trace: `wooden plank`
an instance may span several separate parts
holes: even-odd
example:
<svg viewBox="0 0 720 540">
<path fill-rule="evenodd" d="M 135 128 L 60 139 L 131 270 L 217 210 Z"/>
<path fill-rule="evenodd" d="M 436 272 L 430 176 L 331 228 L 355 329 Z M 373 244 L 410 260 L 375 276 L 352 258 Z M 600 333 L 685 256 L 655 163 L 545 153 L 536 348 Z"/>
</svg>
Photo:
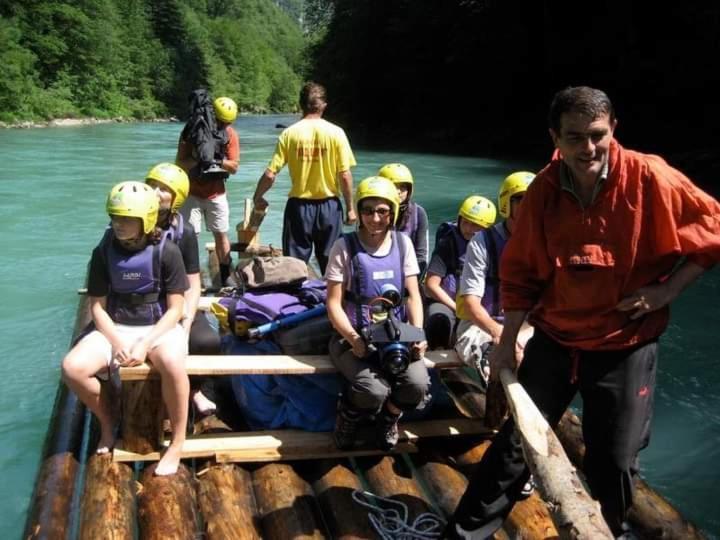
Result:
<svg viewBox="0 0 720 540">
<path fill-rule="evenodd" d="M 237 375 L 260 374 L 279 374 L 292 375 L 334 373 L 336 369 L 328 355 L 189 355 L 186 362 L 186 370 L 189 375 Z M 424 362 L 428 368 L 456 368 L 464 365 L 459 359 L 455 350 L 444 350 L 428 351 L 425 356 Z M 120 376 L 123 381 L 137 381 L 159 376 L 157 371 L 153 369 L 151 364 L 146 363 L 135 367 L 120 368 Z"/>
<path fill-rule="evenodd" d="M 311 432 L 287 429 L 280 430 L 219 434 L 206 434 L 188 437 L 183 446 L 182 458 L 215 457 L 218 462 L 259 462 L 284 460 L 328 458 L 383 454 L 383 452 L 375 448 L 359 448 L 348 451 L 340 451 L 335 447 L 331 432 Z M 485 435 L 492 433 L 476 420 L 458 418 L 415 422 L 400 425 L 400 444 L 396 447 L 395 452 L 406 452 L 415 450 L 414 443 L 423 438 L 468 435 Z M 118 446 L 114 449 L 113 457 L 115 461 L 154 461 L 160 458 L 160 452 L 152 452 L 145 454 L 126 451 Z"/>
</svg>

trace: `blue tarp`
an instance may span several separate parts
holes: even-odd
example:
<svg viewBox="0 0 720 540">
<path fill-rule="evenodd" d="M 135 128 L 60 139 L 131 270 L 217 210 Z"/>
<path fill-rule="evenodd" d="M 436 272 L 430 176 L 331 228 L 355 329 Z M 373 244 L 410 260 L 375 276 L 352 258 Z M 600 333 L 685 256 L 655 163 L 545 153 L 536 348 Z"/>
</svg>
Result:
<svg viewBox="0 0 720 540">
<path fill-rule="evenodd" d="M 333 431 L 335 420 L 337 399 L 344 382 L 340 374 L 322 374 L 318 375 L 242 375 L 232 376 L 232 387 L 236 401 L 251 429 L 270 429 L 295 428 L 310 431 Z M 262 340 L 252 343 L 230 336 L 224 336 L 223 341 L 223 353 L 239 355 L 281 354 L 279 347 L 270 340 Z M 410 412 L 404 416 L 405 420 L 415 420 L 423 418 L 431 410 L 432 406 L 442 402 L 446 403 L 449 399 L 436 373 L 431 370 L 431 399 L 424 409 Z"/>
</svg>

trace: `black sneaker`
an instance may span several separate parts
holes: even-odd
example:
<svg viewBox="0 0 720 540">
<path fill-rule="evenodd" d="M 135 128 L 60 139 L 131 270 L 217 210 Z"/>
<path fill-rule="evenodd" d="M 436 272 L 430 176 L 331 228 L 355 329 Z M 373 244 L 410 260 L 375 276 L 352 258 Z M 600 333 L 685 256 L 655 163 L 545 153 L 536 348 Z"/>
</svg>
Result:
<svg viewBox="0 0 720 540">
<path fill-rule="evenodd" d="M 339 404 L 333 436 L 336 446 L 341 450 L 348 450 L 354 447 L 357 425 L 361 417 L 361 413 L 340 402 Z"/>
<path fill-rule="evenodd" d="M 534 476 L 530 475 L 529 479 L 523 486 L 519 493 L 519 500 L 523 500 L 528 498 L 535 492 L 536 485 L 534 481 Z"/>
<path fill-rule="evenodd" d="M 398 421 L 402 415 L 393 415 L 384 409 L 377 415 L 376 424 L 376 445 L 382 450 L 387 452 L 393 449 L 396 445 L 399 439 Z"/>
</svg>

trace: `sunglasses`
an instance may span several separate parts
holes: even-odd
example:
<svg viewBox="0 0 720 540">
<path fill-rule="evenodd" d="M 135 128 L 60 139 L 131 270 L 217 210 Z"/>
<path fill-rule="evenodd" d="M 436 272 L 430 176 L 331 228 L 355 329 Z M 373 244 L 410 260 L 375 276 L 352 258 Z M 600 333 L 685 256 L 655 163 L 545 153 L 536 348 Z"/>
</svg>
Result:
<svg viewBox="0 0 720 540">
<path fill-rule="evenodd" d="M 391 209 L 386 207 L 380 207 L 376 208 L 368 207 L 361 207 L 360 210 L 361 215 L 367 216 L 371 216 L 375 214 L 382 218 L 386 217 L 390 215 Z"/>
</svg>

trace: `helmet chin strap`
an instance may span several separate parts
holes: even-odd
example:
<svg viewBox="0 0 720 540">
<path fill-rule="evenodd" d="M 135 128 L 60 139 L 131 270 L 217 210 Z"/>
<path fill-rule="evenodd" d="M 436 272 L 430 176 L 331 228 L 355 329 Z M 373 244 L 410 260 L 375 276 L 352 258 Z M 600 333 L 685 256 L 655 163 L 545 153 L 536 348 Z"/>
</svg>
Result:
<svg viewBox="0 0 720 540">
<path fill-rule="evenodd" d="M 128 239 L 118 239 L 118 240 L 122 247 L 126 249 L 131 251 L 135 251 L 144 248 L 146 244 L 146 237 L 143 233 L 139 236 L 134 238 Z"/>
</svg>

